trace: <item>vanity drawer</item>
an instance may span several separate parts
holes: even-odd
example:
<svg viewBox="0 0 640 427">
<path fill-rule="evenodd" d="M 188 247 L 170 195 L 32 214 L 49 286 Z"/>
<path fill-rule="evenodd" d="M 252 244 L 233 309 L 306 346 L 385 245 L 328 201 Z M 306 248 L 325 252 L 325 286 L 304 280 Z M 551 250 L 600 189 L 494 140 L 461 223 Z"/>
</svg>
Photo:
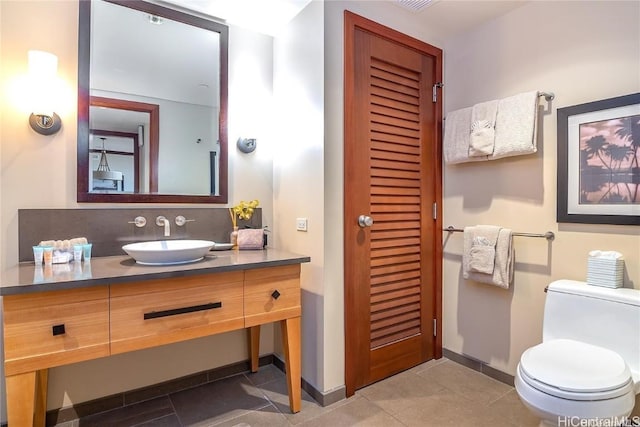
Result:
<svg viewBox="0 0 640 427">
<path fill-rule="evenodd" d="M 107 286 L 17 295 L 11 295 L 3 297 L 5 370 L 6 376 L 92 359 L 109 355 L 109 290 Z"/>
<path fill-rule="evenodd" d="M 165 279 L 115 285 L 111 285 L 111 353 L 114 354 L 176 342 L 241 328 L 243 327 L 243 272 L 234 272 Z"/>
<path fill-rule="evenodd" d="M 245 283 L 244 288 L 245 298 L 244 302 L 245 320 L 245 328 L 261 324 L 298 316 L 301 316 L 300 293 L 300 264 L 290 265 L 245 271 Z"/>
</svg>

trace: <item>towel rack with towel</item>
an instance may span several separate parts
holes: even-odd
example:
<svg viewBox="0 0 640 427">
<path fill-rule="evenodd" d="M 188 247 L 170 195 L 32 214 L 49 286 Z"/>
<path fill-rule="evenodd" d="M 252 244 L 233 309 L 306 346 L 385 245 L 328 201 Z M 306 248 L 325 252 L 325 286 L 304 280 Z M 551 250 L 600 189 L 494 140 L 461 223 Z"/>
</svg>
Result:
<svg viewBox="0 0 640 427">
<path fill-rule="evenodd" d="M 542 96 L 549 102 L 556 97 L 553 92 L 533 90 L 504 98 L 478 103 L 472 106 L 448 112 L 444 122 L 443 141 L 443 151 L 445 163 L 450 164 L 495 160 L 508 157 L 533 154 L 537 152 L 538 138 L 537 134 L 538 126 L 539 101 Z"/>
<path fill-rule="evenodd" d="M 544 238 L 549 241 L 553 241 L 555 239 L 555 235 L 552 231 L 548 231 L 544 234 L 536 233 L 514 232 L 511 234 L 514 236 L 533 237 L 540 238 Z M 443 231 L 452 232 L 464 232 L 464 229 L 456 228 L 452 226 L 448 226 L 448 227 L 443 229 Z"/>
<path fill-rule="evenodd" d="M 542 91 L 538 92 L 538 97 L 544 97 L 546 101 L 551 101 L 555 99 L 555 95 L 554 92 L 547 92 Z M 446 121 L 446 117 L 442 119 Z"/>
</svg>

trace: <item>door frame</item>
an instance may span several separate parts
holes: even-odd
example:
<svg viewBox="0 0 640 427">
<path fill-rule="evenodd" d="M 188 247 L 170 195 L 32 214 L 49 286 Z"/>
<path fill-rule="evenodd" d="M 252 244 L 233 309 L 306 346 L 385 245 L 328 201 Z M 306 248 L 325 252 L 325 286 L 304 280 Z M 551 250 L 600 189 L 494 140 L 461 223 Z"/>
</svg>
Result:
<svg viewBox="0 0 640 427">
<path fill-rule="evenodd" d="M 344 148 L 346 154 L 349 141 L 353 141 L 355 134 L 353 126 L 348 125 L 355 119 L 354 103 L 355 99 L 355 58 L 354 54 L 355 34 L 358 29 L 397 43 L 402 44 L 423 54 L 433 56 L 436 64 L 435 77 L 436 82 L 442 82 L 442 50 L 385 26 L 345 10 L 344 19 Z M 435 141 L 433 154 L 434 159 L 435 207 L 435 226 L 436 233 L 432 250 L 435 258 L 434 285 L 434 317 L 436 321 L 436 335 L 434 341 L 434 359 L 442 358 L 442 233 L 438 233 L 442 228 L 442 91 L 437 96 L 434 126 Z M 355 393 L 356 371 L 355 366 L 358 362 L 355 357 L 350 357 L 351 353 L 350 348 L 356 346 L 354 328 L 349 327 L 352 322 L 357 321 L 357 314 L 348 309 L 354 305 L 354 296 L 348 284 L 347 277 L 346 247 L 348 243 L 345 238 L 344 281 L 345 351 L 345 381 L 347 398 Z M 347 235 L 346 227 L 352 226 L 345 214 L 343 223 L 345 236 Z M 344 200 L 350 195 L 344 190 Z M 342 167 L 347 168 L 346 157 Z"/>
</svg>

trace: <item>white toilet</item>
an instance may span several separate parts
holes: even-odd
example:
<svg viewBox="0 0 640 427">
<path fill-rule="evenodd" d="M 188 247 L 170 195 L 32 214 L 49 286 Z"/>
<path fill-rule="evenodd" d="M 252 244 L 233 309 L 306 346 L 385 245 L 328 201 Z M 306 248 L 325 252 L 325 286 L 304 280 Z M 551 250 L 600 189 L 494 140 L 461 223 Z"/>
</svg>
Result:
<svg viewBox="0 0 640 427">
<path fill-rule="evenodd" d="M 556 426 L 587 425 L 619 425 L 633 410 L 636 394 L 640 394 L 640 290 L 619 288 L 615 289 L 588 285 L 584 282 L 568 280 L 558 280 L 548 286 L 544 311 L 543 330 L 543 342 L 526 350 L 522 355 L 515 377 L 515 388 L 522 402 L 546 425 Z M 591 420 L 582 425 L 580 420 Z"/>
</svg>

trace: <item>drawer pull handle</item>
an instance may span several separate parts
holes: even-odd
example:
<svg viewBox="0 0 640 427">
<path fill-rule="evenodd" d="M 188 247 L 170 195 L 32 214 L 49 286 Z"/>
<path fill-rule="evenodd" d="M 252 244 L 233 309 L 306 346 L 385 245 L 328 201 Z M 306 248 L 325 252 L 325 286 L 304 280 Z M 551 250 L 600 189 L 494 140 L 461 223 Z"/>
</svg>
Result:
<svg viewBox="0 0 640 427">
<path fill-rule="evenodd" d="M 275 290 L 271 295 L 273 298 L 277 300 L 281 294 L 277 291 L 279 290 Z"/>
<path fill-rule="evenodd" d="M 144 320 L 159 318 L 182 314 L 190 313 L 212 309 L 221 308 L 222 306 L 222 302 L 214 302 L 216 303 L 211 303 L 179 308 L 174 309 L 159 311 L 153 311 L 148 313 L 144 313 Z"/>
<path fill-rule="evenodd" d="M 60 324 L 58 325 L 53 325 L 52 328 L 52 335 L 54 336 L 61 335 L 65 334 L 65 326 L 64 324 Z"/>
</svg>

